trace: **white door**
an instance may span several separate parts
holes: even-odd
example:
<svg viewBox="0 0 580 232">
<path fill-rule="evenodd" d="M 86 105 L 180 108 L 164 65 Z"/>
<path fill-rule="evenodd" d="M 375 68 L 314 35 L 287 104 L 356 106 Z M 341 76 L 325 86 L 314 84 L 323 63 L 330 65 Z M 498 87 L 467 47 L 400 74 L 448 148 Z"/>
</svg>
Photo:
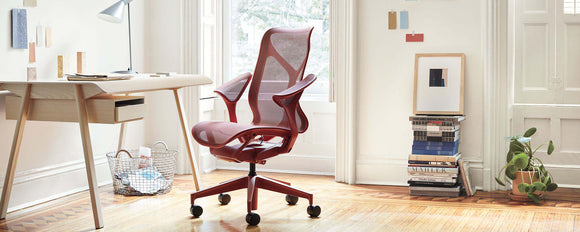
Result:
<svg viewBox="0 0 580 232">
<path fill-rule="evenodd" d="M 554 81 L 555 74 L 554 59 L 555 50 L 554 43 L 554 7 L 553 0 L 526 0 L 524 1 L 514 1 L 516 5 L 515 12 L 516 13 L 515 38 L 515 68 L 514 97 L 516 103 L 554 103 L 554 97 L 549 84 Z"/>
<path fill-rule="evenodd" d="M 556 6 L 556 15 L 555 19 L 556 33 L 556 74 L 554 78 L 556 79 L 555 88 L 557 90 L 555 95 L 557 103 L 564 104 L 580 104 L 580 0 L 558 0 Z"/>
<path fill-rule="evenodd" d="M 513 38 L 512 44 L 514 48 L 514 70 L 512 117 L 512 134 L 521 134 L 529 127 L 538 127 L 538 133 L 531 139 L 534 147 L 552 139 L 555 145 L 555 151 L 551 156 L 547 156 L 545 147 L 537 152 L 538 157 L 544 161 L 546 167 L 554 176 L 556 181 L 560 186 L 575 187 L 580 187 L 580 181 L 576 180 L 580 172 L 580 10 L 580 0 L 527 0 L 523 1 L 514 1 L 512 11 L 515 15 Z"/>
</svg>

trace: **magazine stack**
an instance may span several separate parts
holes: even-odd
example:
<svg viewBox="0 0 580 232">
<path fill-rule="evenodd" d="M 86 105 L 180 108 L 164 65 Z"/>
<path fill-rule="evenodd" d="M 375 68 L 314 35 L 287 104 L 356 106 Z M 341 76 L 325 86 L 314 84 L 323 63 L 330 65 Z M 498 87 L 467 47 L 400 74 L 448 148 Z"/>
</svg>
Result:
<svg viewBox="0 0 580 232">
<path fill-rule="evenodd" d="M 412 123 L 414 138 L 412 148 L 412 152 L 409 156 L 408 164 L 409 184 L 410 195 L 446 197 L 458 197 L 461 192 L 461 181 L 459 163 L 461 158 L 461 154 L 459 150 L 460 136 L 460 122 L 466 119 L 462 116 L 412 116 L 409 118 Z"/>
</svg>

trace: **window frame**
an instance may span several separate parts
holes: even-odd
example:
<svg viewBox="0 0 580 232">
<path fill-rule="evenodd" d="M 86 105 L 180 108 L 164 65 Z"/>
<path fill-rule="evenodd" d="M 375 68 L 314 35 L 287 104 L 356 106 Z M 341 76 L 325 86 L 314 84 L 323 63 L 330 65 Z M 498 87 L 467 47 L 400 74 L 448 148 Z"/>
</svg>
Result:
<svg viewBox="0 0 580 232">
<path fill-rule="evenodd" d="M 243 73 L 236 74 L 231 72 L 232 58 L 232 51 L 231 20 L 232 11 L 231 6 L 231 0 L 223 0 L 223 12 L 222 16 L 223 20 L 222 31 L 223 38 L 222 43 L 222 53 L 223 55 L 222 60 L 223 64 L 222 69 L 222 83 L 225 83 L 230 80 L 235 78 Z M 331 90 L 330 89 L 333 82 L 331 79 L 331 73 L 329 73 L 328 84 L 327 88 L 322 86 L 318 87 L 314 85 L 309 87 L 310 88 L 317 87 L 318 92 L 325 92 L 325 94 L 320 94 L 305 92 L 304 93 L 301 98 L 301 101 L 309 101 L 320 102 L 324 101 L 328 102 Z M 241 100 L 247 100 L 247 90 L 241 98 Z M 329 70 L 331 66 L 332 60 L 330 56 L 331 51 L 329 51 Z M 254 67 L 247 72 L 251 72 L 253 75 Z M 304 77 L 309 74 L 305 72 Z M 329 5 L 331 4 L 331 0 L 329 0 Z M 333 8 L 329 7 L 329 11 Z M 330 46 L 330 39 L 329 41 L 329 48 Z"/>
<path fill-rule="evenodd" d="M 566 0 L 563 0 L 562 3 L 562 7 L 563 11 L 562 14 L 567 15 L 576 15 L 580 14 L 580 12 L 578 8 L 580 4 L 580 0 L 571 0 L 573 5 L 572 9 L 572 13 L 566 13 L 567 8 L 566 7 Z"/>
</svg>

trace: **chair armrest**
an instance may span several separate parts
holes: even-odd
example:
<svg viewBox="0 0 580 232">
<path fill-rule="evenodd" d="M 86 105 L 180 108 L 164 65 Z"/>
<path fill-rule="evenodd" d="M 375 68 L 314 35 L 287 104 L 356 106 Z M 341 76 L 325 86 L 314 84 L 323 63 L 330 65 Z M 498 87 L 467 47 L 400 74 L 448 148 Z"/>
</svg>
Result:
<svg viewBox="0 0 580 232">
<path fill-rule="evenodd" d="M 218 94 L 227 102 L 237 102 L 241 97 L 252 77 L 252 74 L 248 72 L 241 75 L 225 83 L 213 91 Z"/>
<path fill-rule="evenodd" d="M 273 96 L 274 100 L 275 101 L 281 106 L 277 99 L 281 99 L 280 100 L 289 98 L 304 91 L 306 87 L 307 87 L 313 83 L 317 78 L 314 74 L 309 74 L 307 77 L 297 83 L 293 86 L 278 93 Z"/>
<path fill-rule="evenodd" d="M 228 109 L 229 119 L 230 117 L 230 122 L 237 122 L 236 109 L 236 105 L 238 101 L 241 97 L 252 77 L 252 74 L 248 72 L 239 76 L 238 77 L 227 82 L 221 86 L 217 88 L 214 92 L 221 96 L 225 103 Z"/>
<path fill-rule="evenodd" d="M 297 127 L 296 116 L 296 112 L 299 107 L 299 100 L 302 94 L 306 88 L 314 82 L 318 78 L 313 74 L 309 74 L 307 77 L 297 83 L 293 86 L 276 94 L 272 97 L 275 102 L 284 109 L 289 121 L 291 132 L 296 134 L 299 132 Z"/>
</svg>

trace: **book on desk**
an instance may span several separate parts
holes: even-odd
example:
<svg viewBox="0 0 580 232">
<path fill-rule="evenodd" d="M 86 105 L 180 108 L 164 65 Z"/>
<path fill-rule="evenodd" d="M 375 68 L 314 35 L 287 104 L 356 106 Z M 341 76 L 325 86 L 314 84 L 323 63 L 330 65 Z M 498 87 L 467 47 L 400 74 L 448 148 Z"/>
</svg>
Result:
<svg viewBox="0 0 580 232">
<path fill-rule="evenodd" d="M 90 74 L 76 73 L 74 74 L 65 74 L 65 77 L 66 75 L 68 81 L 102 81 L 123 80 L 128 80 L 134 77 L 134 75 L 128 74 L 105 74 L 101 73 L 97 74 Z"/>
</svg>

